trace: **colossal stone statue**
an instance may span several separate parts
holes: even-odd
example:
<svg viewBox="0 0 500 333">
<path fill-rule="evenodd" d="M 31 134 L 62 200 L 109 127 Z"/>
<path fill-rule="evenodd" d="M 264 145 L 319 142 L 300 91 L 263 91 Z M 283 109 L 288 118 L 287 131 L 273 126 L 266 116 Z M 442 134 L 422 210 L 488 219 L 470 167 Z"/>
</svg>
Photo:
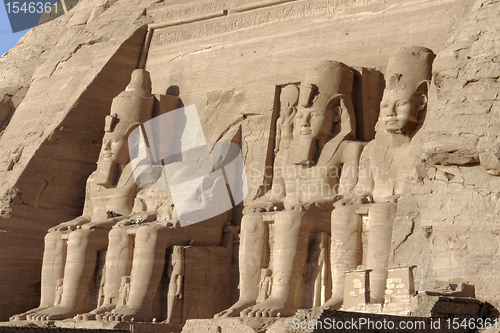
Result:
<svg viewBox="0 0 500 333">
<path fill-rule="evenodd" d="M 111 227 L 118 222 L 131 216 L 134 200 L 138 189 L 134 180 L 130 164 L 128 136 L 139 124 L 151 118 L 154 99 L 151 94 L 151 84 L 149 73 L 143 70 L 134 70 L 130 83 L 125 90 L 113 100 L 111 115 L 106 117 L 103 145 L 97 165 L 97 169 L 87 180 L 85 203 L 82 216 L 50 228 L 46 236 L 41 279 L 41 299 L 39 307 L 22 314 L 11 317 L 11 320 L 51 320 L 68 318 L 91 309 L 91 292 L 100 251 L 106 250 L 108 243 L 108 233 Z"/>
<path fill-rule="evenodd" d="M 376 137 L 364 148 L 360 161 L 359 179 L 356 190 L 361 195 L 349 195 L 334 204 L 335 208 L 332 213 L 331 236 L 331 259 L 333 282 L 333 296 L 323 307 L 339 309 L 342 304 L 344 295 L 344 285 L 345 271 L 356 269 L 361 262 L 361 214 L 368 214 L 368 245 L 366 253 L 366 269 L 370 269 L 370 303 L 383 303 L 387 273 L 386 269 L 391 243 L 392 225 L 395 218 L 397 202 L 402 193 L 413 162 L 410 152 L 412 138 L 415 133 L 418 122 L 422 120 L 427 104 L 428 87 L 431 77 L 431 67 L 435 55 L 431 50 L 421 47 L 411 47 L 402 49 L 389 59 L 386 76 L 386 86 L 380 108 Z"/>
<path fill-rule="evenodd" d="M 284 316 L 292 315 L 302 304 L 303 276 L 310 238 L 319 231 L 329 234 L 332 205 L 340 193 L 349 192 L 356 182 L 359 157 L 363 144 L 350 141 L 355 139 L 355 122 L 351 96 L 353 81 L 353 72 L 349 67 L 339 62 L 323 61 L 316 67 L 308 71 L 300 84 L 300 93 L 295 85 L 287 86 L 282 91 L 281 98 L 282 116 L 278 121 L 279 139 L 274 167 L 273 185 L 270 191 L 247 210 L 242 220 L 239 252 L 240 298 L 233 306 L 217 315 L 221 317 L 238 316 L 266 317 L 279 315 Z M 274 214 L 274 243 L 272 267 L 264 268 L 262 264 L 267 241 L 266 224 L 269 214 Z M 270 291 L 270 297 L 258 303 L 259 290 Z M 283 206 L 285 210 L 268 213 Z M 266 275 L 261 283 L 262 269 Z M 339 171 L 342 165 L 342 180 Z"/>
<path fill-rule="evenodd" d="M 144 219 L 125 219 L 114 225 L 109 234 L 109 244 L 106 256 L 104 286 L 103 290 L 104 300 L 98 307 L 87 313 L 82 313 L 74 318 L 78 320 L 87 320 L 126 321 L 130 320 L 141 321 L 161 320 L 166 318 L 167 322 L 181 322 L 179 311 L 182 306 L 183 271 L 183 249 L 175 246 L 220 246 L 224 234 L 223 229 L 231 221 L 232 209 L 194 224 L 183 226 L 179 223 L 178 210 L 172 205 L 167 215 L 155 216 L 155 208 L 147 208 L 147 202 L 143 202 Z M 213 151 L 211 160 L 208 146 L 202 146 L 182 153 L 182 158 L 164 165 L 174 176 L 168 183 L 170 189 L 153 190 L 152 196 L 161 195 L 163 199 L 172 202 L 170 191 L 175 180 L 182 184 L 184 180 L 203 178 L 207 179 L 212 171 L 225 162 L 224 152 L 218 150 L 219 155 Z M 170 282 L 161 284 L 164 278 L 165 266 L 168 261 L 167 253 L 173 248 L 171 259 L 172 268 L 169 275 Z M 215 190 L 210 188 L 201 196 L 216 195 Z M 162 295 L 164 284 L 169 285 L 167 294 Z M 127 285 L 119 284 L 125 278 Z M 190 202 L 183 202 L 184 206 L 189 206 Z M 127 298 L 122 296 L 125 289 Z M 179 124 L 177 130 L 183 131 Z M 164 307 L 161 302 L 167 303 Z"/>
</svg>

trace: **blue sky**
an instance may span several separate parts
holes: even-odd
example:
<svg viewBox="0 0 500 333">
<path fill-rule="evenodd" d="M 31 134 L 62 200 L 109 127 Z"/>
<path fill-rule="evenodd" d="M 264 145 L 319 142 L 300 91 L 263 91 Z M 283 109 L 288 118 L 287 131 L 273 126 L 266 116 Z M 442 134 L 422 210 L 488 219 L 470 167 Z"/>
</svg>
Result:
<svg viewBox="0 0 500 333">
<path fill-rule="evenodd" d="M 12 33 L 12 31 L 6 11 L 5 5 L 0 4 L 0 56 L 2 55 L 15 45 L 18 41 L 29 29 L 16 33 Z"/>
</svg>

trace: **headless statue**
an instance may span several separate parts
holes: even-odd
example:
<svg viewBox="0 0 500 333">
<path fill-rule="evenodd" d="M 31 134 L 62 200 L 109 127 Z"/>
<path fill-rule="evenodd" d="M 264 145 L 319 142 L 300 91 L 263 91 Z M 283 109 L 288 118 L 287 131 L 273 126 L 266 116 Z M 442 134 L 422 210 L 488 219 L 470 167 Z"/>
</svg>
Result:
<svg viewBox="0 0 500 333">
<path fill-rule="evenodd" d="M 365 147 L 361 156 L 359 178 L 356 190 L 359 195 L 346 197 L 336 203 L 332 215 L 331 263 L 333 279 L 333 297 L 322 306 L 337 309 L 343 304 L 345 271 L 356 269 L 361 263 L 361 211 L 367 212 L 369 225 L 366 269 L 371 269 L 370 278 L 370 303 L 383 303 L 387 274 L 386 269 L 388 262 L 392 233 L 392 227 L 396 214 L 397 200 L 403 192 L 405 183 L 414 160 L 410 155 L 411 140 L 414 135 L 418 121 L 422 119 L 427 106 L 428 83 L 431 78 L 431 66 L 435 56 L 431 50 L 421 47 L 402 48 L 389 61 L 386 77 L 386 86 L 380 106 L 380 113 L 376 128 L 377 132 L 375 138 Z"/>
<path fill-rule="evenodd" d="M 362 144 L 346 140 L 355 140 L 355 122 L 352 104 L 350 98 L 353 80 L 353 72 L 345 65 L 338 62 L 325 61 L 308 71 L 300 85 L 300 93 L 294 93 L 292 88 L 285 87 L 281 99 L 284 117 L 281 127 L 282 135 L 275 161 L 273 185 L 270 191 L 247 210 L 242 220 L 239 252 L 240 298 L 233 306 L 217 315 L 221 317 L 234 316 L 266 317 L 273 316 L 291 316 L 302 303 L 303 277 L 309 242 L 309 238 L 317 232 L 330 233 L 330 213 L 333 208 L 332 204 L 342 192 L 348 192 L 350 187 L 354 187 Z M 266 211 L 277 210 L 284 206 L 284 210 L 275 212 L 274 217 L 275 238 L 270 297 L 257 304 L 264 251 L 267 240 L 265 223 L 263 217 Z M 294 112 L 293 108 L 297 103 L 292 96 L 298 96 L 298 104 L 292 127 L 291 122 L 286 121 Z M 286 140 L 286 133 L 292 133 L 292 140 Z M 342 179 L 340 179 L 340 169 L 343 165 Z"/>
<path fill-rule="evenodd" d="M 60 224 L 50 229 L 45 237 L 45 246 L 43 260 L 41 282 L 41 301 L 39 307 L 22 314 L 14 316 L 10 320 L 53 320 L 69 318 L 88 310 L 91 305 L 89 291 L 93 282 L 93 277 L 97 264 L 98 252 L 106 249 L 108 242 L 108 232 L 113 225 L 131 215 L 137 188 L 131 169 L 128 147 L 128 136 L 134 128 L 151 117 L 153 103 L 149 73 L 143 70 L 135 70 L 132 74 L 132 79 L 126 90 L 114 99 L 111 109 L 111 115 L 106 118 L 105 133 L 96 171 L 87 179 L 85 203 L 82 216 Z M 54 306 L 56 298 L 58 302 Z"/>
</svg>

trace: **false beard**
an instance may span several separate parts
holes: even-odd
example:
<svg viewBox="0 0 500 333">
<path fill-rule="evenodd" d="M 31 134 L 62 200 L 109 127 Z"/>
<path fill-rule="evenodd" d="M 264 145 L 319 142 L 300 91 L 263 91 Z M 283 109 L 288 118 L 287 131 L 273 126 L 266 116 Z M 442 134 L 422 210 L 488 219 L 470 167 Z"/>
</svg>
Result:
<svg viewBox="0 0 500 333">
<path fill-rule="evenodd" d="M 117 172 L 117 165 L 113 161 L 109 160 L 99 161 L 97 171 L 96 183 L 106 188 L 112 187 L 115 183 Z"/>
<path fill-rule="evenodd" d="M 309 166 L 313 164 L 317 149 L 316 140 L 307 138 L 303 139 L 300 139 L 293 144 L 294 148 L 291 152 L 292 154 L 292 163 L 295 165 Z"/>
</svg>

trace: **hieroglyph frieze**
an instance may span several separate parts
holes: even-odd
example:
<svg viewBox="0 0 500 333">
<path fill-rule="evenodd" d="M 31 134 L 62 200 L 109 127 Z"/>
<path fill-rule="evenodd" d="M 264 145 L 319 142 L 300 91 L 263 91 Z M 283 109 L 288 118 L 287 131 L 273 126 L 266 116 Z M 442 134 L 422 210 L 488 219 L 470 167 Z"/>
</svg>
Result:
<svg viewBox="0 0 500 333">
<path fill-rule="evenodd" d="M 220 12 L 220 17 L 213 18 L 209 20 L 200 19 L 200 21 L 155 29 L 151 40 L 150 49 L 152 49 L 185 41 L 217 35 L 247 29 L 256 28 L 273 24 L 302 19 L 333 16 L 345 10 L 366 5 L 380 3 L 384 3 L 388 0 L 309 0 L 305 1 L 295 1 L 278 5 L 266 6 L 259 8 L 238 13 L 224 11 L 223 4 L 202 3 L 197 7 L 193 7 L 168 11 L 163 14 L 166 20 L 181 16 L 184 13 L 203 14 L 205 11 L 201 9 L 207 8 L 207 15 L 212 14 L 216 11 Z"/>
</svg>

